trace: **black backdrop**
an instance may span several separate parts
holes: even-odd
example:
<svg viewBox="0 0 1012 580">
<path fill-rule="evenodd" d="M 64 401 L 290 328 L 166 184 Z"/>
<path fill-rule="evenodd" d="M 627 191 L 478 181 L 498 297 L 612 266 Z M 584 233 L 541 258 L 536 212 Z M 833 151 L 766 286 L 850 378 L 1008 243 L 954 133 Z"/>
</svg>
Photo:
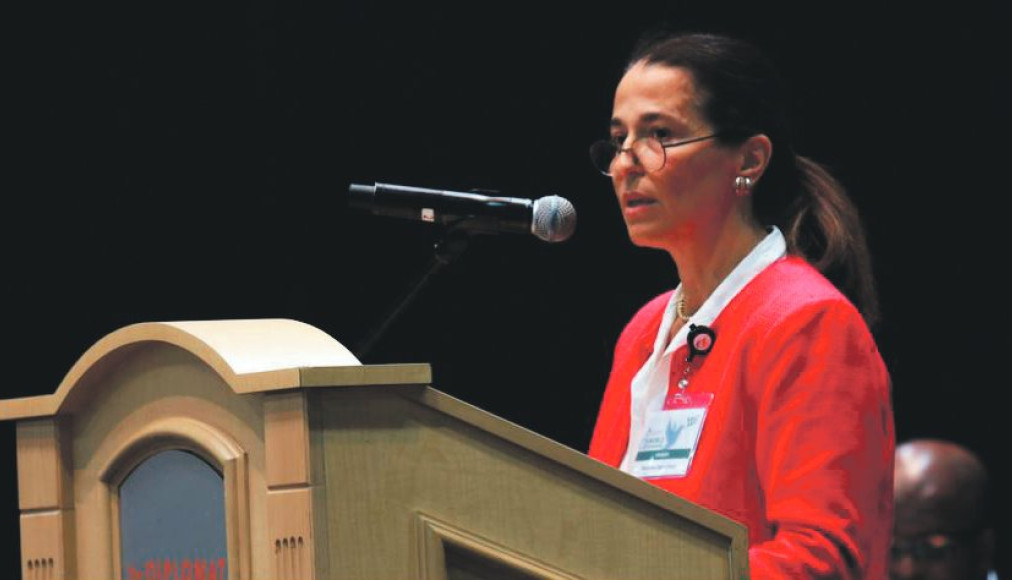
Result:
<svg viewBox="0 0 1012 580">
<path fill-rule="evenodd" d="M 3 231 L 7 320 L 5 399 L 53 392 L 79 356 L 103 335 L 129 324 L 146 321 L 286 317 L 316 325 L 354 350 L 427 267 L 440 232 L 435 226 L 372 217 L 345 207 L 348 184 L 384 182 L 448 189 L 496 189 L 518 198 L 560 194 L 575 203 L 580 219 L 574 238 L 557 245 L 522 236 L 477 237 L 465 255 L 427 284 L 363 362 L 430 362 L 437 388 L 576 449 L 585 450 L 619 330 L 640 303 L 678 282 L 668 257 L 629 244 L 607 181 L 590 167 L 586 146 L 605 132 L 612 90 L 629 47 L 643 28 L 664 21 L 682 28 L 734 33 L 755 41 L 779 63 L 793 95 L 798 151 L 828 165 L 849 188 L 866 221 L 883 301 L 884 322 L 875 333 L 893 376 L 898 437 L 949 437 L 976 449 L 992 468 L 1000 490 L 1010 484 L 999 394 L 1009 382 L 1000 358 L 1007 349 L 1005 205 L 1009 87 L 1008 61 L 1000 56 L 1009 19 L 996 2 L 906 10 L 853 3 L 786 7 L 760 3 L 722 4 L 669 1 L 558 8 L 548 3 L 454 3 L 183 2 L 118 2 L 42 4 L 7 9 L 5 222 Z M 4 526 L 18 530 L 13 423 L 2 423 Z M 17 545 L 8 541 L 2 558 L 17 570 Z M 1008 513 L 1008 499 L 998 495 L 998 514 Z"/>
</svg>

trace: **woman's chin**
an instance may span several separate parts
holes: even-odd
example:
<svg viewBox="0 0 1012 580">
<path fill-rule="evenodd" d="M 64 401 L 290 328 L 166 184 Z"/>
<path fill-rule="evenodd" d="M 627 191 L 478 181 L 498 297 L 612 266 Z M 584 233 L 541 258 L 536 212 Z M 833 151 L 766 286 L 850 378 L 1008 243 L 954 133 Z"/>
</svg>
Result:
<svg viewBox="0 0 1012 580">
<path fill-rule="evenodd" d="M 663 240 L 664 239 L 663 232 L 658 232 L 655 228 L 645 227 L 640 224 L 627 224 L 627 231 L 630 241 L 635 245 L 639 247 L 650 248 L 660 248 L 664 247 Z"/>
</svg>

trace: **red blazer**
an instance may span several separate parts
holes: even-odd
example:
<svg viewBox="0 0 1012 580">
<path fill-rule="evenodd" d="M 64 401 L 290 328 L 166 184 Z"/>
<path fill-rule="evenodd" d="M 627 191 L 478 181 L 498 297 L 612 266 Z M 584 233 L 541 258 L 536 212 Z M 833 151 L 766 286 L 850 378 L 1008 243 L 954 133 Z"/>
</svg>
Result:
<svg viewBox="0 0 1012 580">
<path fill-rule="evenodd" d="M 712 350 L 692 371 L 688 390 L 715 394 L 689 472 L 683 477 L 648 480 L 672 493 L 746 524 L 749 530 L 749 562 L 752 578 L 886 578 L 892 523 L 892 486 L 895 439 L 888 372 L 868 328 L 854 306 L 826 279 L 801 258 L 787 257 L 769 266 L 747 284 L 710 325 L 717 337 Z M 646 304 L 625 328 L 616 345 L 614 362 L 590 445 L 589 455 L 618 468 L 629 444 L 630 382 L 650 355 L 671 291 Z M 672 359 L 671 389 L 681 375 L 687 350 L 684 344 Z"/>
</svg>

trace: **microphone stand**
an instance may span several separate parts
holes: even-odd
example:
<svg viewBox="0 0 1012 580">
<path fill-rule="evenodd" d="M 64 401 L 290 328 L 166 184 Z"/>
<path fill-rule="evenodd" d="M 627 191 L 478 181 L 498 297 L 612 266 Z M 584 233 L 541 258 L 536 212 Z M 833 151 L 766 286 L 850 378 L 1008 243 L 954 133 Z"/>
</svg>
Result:
<svg viewBox="0 0 1012 580">
<path fill-rule="evenodd" d="M 434 254 L 430 261 L 427 269 L 400 298 L 388 312 L 382 320 L 358 346 L 355 350 L 356 356 L 361 359 L 368 355 L 375 344 L 391 324 L 404 310 L 426 284 L 439 272 L 463 254 L 468 247 L 470 240 L 467 230 L 452 226 L 434 246 Z"/>
</svg>

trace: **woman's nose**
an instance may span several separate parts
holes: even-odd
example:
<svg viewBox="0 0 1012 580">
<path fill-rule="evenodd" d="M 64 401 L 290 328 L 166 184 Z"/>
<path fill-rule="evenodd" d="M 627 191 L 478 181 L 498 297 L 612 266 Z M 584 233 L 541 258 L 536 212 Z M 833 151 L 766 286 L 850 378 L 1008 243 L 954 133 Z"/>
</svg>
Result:
<svg viewBox="0 0 1012 580">
<path fill-rule="evenodd" d="M 614 177 L 619 177 L 632 171 L 641 171 L 642 169 L 638 158 L 631 148 L 627 149 L 619 149 L 616 153 L 611 166 L 611 175 Z"/>
</svg>

